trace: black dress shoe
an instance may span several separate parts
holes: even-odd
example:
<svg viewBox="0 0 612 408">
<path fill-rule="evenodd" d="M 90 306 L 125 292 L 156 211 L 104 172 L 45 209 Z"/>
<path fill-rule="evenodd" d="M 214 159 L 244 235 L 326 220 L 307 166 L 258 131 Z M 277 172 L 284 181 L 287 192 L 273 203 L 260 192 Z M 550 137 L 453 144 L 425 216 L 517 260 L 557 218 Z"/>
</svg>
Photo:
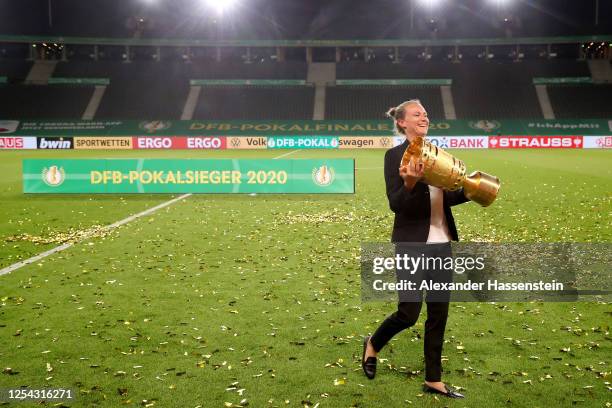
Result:
<svg viewBox="0 0 612 408">
<path fill-rule="evenodd" d="M 364 339 L 363 348 L 362 363 L 362 367 L 365 374 L 369 379 L 373 379 L 376 373 L 377 357 L 369 357 L 364 361 L 367 345 L 369 341 L 371 336 L 366 336 Z"/>
<path fill-rule="evenodd" d="M 428 393 L 439 394 L 443 395 L 450 398 L 464 398 L 466 397 L 462 394 L 451 388 L 447 385 L 446 384 L 444 385 L 446 392 L 443 392 L 437 389 L 430 387 L 426 384 L 424 384 L 423 387 L 423 391 Z"/>
</svg>

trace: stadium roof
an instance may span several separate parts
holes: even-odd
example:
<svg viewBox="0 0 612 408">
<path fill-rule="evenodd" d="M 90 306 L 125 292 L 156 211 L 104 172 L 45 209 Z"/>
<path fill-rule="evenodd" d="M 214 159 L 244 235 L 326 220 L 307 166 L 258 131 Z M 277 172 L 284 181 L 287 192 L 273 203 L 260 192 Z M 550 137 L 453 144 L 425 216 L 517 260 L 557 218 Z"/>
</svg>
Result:
<svg viewBox="0 0 612 408">
<path fill-rule="evenodd" d="M 434 2 L 421 0 L 332 0 L 235 0 L 235 6 L 221 15 L 205 0 L 20 0 L 0 2 L 0 34 L 40 36 L 191 39 L 212 40 L 338 40 L 429 39 L 572 36 L 612 34 L 612 2 L 592 0 L 579 1 L 563 0 L 439 0 Z"/>
<path fill-rule="evenodd" d="M 159 46 L 184 47 L 232 46 L 241 47 L 389 47 L 400 46 L 405 47 L 432 46 L 455 46 L 518 45 L 545 44 L 567 44 L 593 42 L 612 42 L 612 35 L 571 36 L 565 37 L 472 38 L 436 39 L 393 39 L 363 40 L 260 40 L 238 39 L 225 40 L 221 39 L 178 39 L 156 38 L 113 38 L 46 36 L 32 36 L 0 35 L 0 43 L 54 43 L 72 45 Z"/>
</svg>

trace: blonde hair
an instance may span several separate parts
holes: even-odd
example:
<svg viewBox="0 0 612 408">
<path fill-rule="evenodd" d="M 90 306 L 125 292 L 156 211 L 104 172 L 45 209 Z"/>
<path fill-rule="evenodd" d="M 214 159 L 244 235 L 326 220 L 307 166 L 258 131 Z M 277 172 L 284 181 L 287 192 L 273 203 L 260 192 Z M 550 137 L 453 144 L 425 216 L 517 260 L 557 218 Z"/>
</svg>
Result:
<svg viewBox="0 0 612 408">
<path fill-rule="evenodd" d="M 386 116 L 394 120 L 394 134 L 400 136 L 406 135 L 403 128 L 398 125 L 398 119 L 403 119 L 405 115 L 405 111 L 407 106 L 411 104 L 418 104 L 422 106 L 421 100 L 417 99 L 412 99 L 405 101 L 395 107 L 390 108 L 386 113 Z"/>
</svg>

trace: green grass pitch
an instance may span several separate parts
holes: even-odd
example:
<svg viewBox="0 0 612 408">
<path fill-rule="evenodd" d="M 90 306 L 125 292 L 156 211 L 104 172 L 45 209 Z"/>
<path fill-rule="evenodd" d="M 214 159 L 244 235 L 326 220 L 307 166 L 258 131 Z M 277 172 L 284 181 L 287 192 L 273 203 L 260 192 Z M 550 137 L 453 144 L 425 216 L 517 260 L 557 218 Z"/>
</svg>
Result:
<svg viewBox="0 0 612 408">
<path fill-rule="evenodd" d="M 393 217 L 386 200 L 382 172 L 383 151 L 296 151 L 286 158 L 337 157 L 356 159 L 356 195 L 195 195 L 108 233 L 99 235 L 0 278 L 0 387 L 62 387 L 77 390 L 77 401 L 65 404 L 74 407 L 154 406 L 159 407 L 361 407 L 401 406 L 450 407 L 605 407 L 612 403 L 610 380 L 612 353 L 610 326 L 612 309 L 608 303 L 452 303 L 444 348 L 444 381 L 463 388 L 467 400 L 449 401 L 421 394 L 424 310 L 416 326 L 399 334 L 381 353 L 376 380 L 367 380 L 360 368 L 362 336 L 374 331 L 396 304 L 360 302 L 359 243 L 389 240 Z M 465 150 L 452 152 L 467 163 L 469 170 L 480 170 L 499 176 L 503 183 L 497 201 L 486 210 L 471 202 L 454 209 L 461 240 L 508 242 L 611 242 L 612 152 L 600 150 Z M 0 152 L 0 268 L 6 266 L 173 198 L 169 195 L 86 196 L 82 195 L 23 195 L 21 191 L 21 162 L 22 158 L 181 157 L 274 157 L 287 151 L 230 151 L 178 151 L 108 152 L 66 151 Z"/>
</svg>

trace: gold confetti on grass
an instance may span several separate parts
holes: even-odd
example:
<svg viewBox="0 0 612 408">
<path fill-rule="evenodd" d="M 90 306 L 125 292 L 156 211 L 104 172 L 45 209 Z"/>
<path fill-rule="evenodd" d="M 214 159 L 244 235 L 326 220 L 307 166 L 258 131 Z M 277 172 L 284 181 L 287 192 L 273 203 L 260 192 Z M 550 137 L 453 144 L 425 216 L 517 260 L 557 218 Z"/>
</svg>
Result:
<svg viewBox="0 0 612 408">
<path fill-rule="evenodd" d="M 334 385 L 337 386 L 341 385 L 345 385 L 347 381 L 345 377 L 341 377 L 343 378 L 335 379 L 334 380 Z"/>
<path fill-rule="evenodd" d="M 91 238 L 107 237 L 112 231 L 107 226 L 99 225 L 94 225 L 88 228 L 84 229 L 69 228 L 67 232 L 57 232 L 44 235 L 35 235 L 27 233 L 23 233 L 6 237 L 4 241 L 9 242 L 27 241 L 37 244 L 57 244 L 72 243 Z"/>
<path fill-rule="evenodd" d="M 334 208 L 332 210 L 315 213 L 294 213 L 290 211 L 286 214 L 281 215 L 275 220 L 279 224 L 290 225 L 303 223 L 308 224 L 333 223 L 350 223 L 366 219 L 369 221 L 382 220 L 388 218 L 388 214 L 380 214 L 379 212 L 363 210 L 358 211 L 346 211 L 346 209 Z"/>
</svg>

